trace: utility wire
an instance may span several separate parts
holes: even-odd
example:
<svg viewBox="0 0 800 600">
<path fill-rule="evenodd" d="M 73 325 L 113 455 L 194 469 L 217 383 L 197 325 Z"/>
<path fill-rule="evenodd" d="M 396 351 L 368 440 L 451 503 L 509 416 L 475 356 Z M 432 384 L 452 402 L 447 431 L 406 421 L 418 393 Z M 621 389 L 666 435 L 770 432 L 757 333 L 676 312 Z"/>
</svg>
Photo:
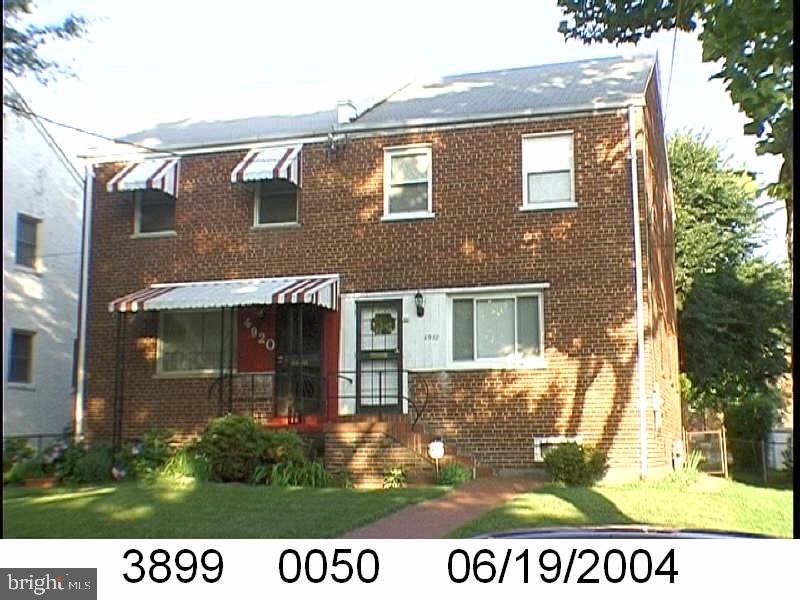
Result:
<svg viewBox="0 0 800 600">
<path fill-rule="evenodd" d="M 670 72 L 668 83 L 664 113 L 664 124 L 666 127 L 667 116 L 669 105 L 671 86 L 674 68 L 675 51 L 679 24 L 681 4 L 681 0 L 677 0 L 676 11 L 672 49 L 671 51 Z"/>
<path fill-rule="evenodd" d="M 114 138 L 61 122 L 55 120 L 37 113 L 31 110 L 24 108 L 17 104 L 3 100 L 3 105 L 11 109 L 16 112 L 36 117 L 38 119 L 56 126 L 72 130 L 115 143 L 128 145 L 151 152 L 168 154 L 177 157 L 181 156 L 168 150 L 152 148 L 144 145 L 122 139 Z"/>
</svg>

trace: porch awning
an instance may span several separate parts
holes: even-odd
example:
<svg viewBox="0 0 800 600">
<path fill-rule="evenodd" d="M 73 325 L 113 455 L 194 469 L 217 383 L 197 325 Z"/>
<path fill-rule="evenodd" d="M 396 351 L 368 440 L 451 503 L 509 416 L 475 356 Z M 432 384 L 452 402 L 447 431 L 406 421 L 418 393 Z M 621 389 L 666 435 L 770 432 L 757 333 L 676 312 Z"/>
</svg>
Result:
<svg viewBox="0 0 800 600">
<path fill-rule="evenodd" d="M 339 275 L 309 276 L 245 279 L 197 282 L 155 284 L 112 301 L 109 305 L 109 312 L 132 312 L 152 310 L 200 309 L 269 304 L 309 303 L 333 310 L 338 310 L 339 298 Z"/>
<path fill-rule="evenodd" d="M 300 166 L 300 152 L 302 148 L 302 143 L 297 145 L 274 147 L 251 150 L 231 173 L 231 182 L 239 182 L 254 181 L 270 179 L 285 179 L 299 186 L 300 182 L 299 170 Z"/>
<path fill-rule="evenodd" d="M 158 189 L 177 197 L 179 159 L 173 158 L 171 159 L 146 159 L 140 162 L 133 162 L 124 168 L 107 183 L 107 192 L 117 192 L 150 189 Z"/>
</svg>

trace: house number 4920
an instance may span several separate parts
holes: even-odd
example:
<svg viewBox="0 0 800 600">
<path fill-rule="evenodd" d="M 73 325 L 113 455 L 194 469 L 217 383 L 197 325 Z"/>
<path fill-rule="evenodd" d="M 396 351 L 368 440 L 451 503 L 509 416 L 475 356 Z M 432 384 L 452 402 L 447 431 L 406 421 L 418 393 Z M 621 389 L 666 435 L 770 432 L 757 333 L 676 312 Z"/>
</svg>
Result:
<svg viewBox="0 0 800 600">
<path fill-rule="evenodd" d="M 271 351 L 275 350 L 275 340 L 272 338 L 267 338 L 265 333 L 256 327 L 249 317 L 246 317 L 243 321 L 244 327 L 248 329 L 252 338 L 257 339 L 258 343 L 265 346 L 266 350 Z"/>
</svg>

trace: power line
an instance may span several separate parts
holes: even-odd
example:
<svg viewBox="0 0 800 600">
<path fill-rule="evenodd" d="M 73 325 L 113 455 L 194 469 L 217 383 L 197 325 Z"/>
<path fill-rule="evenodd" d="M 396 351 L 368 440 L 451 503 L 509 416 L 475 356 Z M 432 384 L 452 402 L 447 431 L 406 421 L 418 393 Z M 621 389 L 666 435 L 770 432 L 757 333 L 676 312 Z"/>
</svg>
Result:
<svg viewBox="0 0 800 600">
<path fill-rule="evenodd" d="M 75 126 L 60 122 L 30 110 L 22 107 L 17 104 L 3 100 L 3 105 L 11 109 L 16 112 L 25 114 L 31 116 L 56 126 L 72 130 L 118 144 L 122 144 L 131 146 L 151 152 L 158 153 L 163 153 L 178 157 L 179 155 L 168 150 L 154 148 L 126 140 L 110 137 Z"/>
<path fill-rule="evenodd" d="M 674 69 L 675 50 L 679 25 L 681 2 L 681 0 L 678 0 L 676 7 L 676 15 L 675 19 L 673 41 L 671 53 L 670 72 L 668 83 L 665 106 L 664 123 L 666 126 L 667 115 L 669 108 L 669 104 L 671 85 Z"/>
</svg>

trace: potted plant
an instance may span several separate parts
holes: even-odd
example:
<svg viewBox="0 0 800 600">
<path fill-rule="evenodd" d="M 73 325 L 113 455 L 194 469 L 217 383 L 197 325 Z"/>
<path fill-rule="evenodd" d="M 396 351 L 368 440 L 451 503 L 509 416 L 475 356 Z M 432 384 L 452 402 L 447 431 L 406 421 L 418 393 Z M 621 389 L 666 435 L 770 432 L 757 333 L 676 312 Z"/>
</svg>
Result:
<svg viewBox="0 0 800 600">
<path fill-rule="evenodd" d="M 28 487 L 45 488 L 49 488 L 54 486 L 59 482 L 58 465 L 60 460 L 69 446 L 64 442 L 58 442 L 52 446 L 42 455 L 22 463 L 20 475 L 24 486 Z"/>
</svg>

